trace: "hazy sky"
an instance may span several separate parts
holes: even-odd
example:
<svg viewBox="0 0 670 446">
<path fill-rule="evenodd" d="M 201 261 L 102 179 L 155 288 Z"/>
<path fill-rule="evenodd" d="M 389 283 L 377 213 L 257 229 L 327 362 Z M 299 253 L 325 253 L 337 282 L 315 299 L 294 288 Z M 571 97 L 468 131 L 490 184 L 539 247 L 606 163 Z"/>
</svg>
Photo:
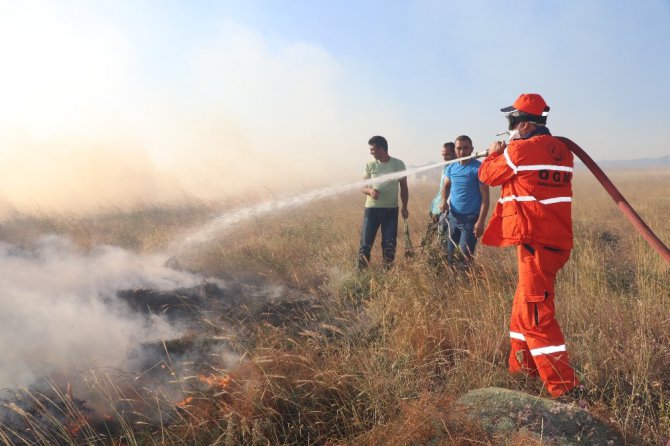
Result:
<svg viewBox="0 0 670 446">
<path fill-rule="evenodd" d="M 368 157 L 367 138 L 378 133 L 388 138 L 391 154 L 412 165 L 438 161 L 440 144 L 464 133 L 472 136 L 476 149 L 483 149 L 507 126 L 498 108 L 511 104 L 521 92 L 540 92 L 551 107 L 549 127 L 555 135 L 569 136 L 597 160 L 654 157 L 670 153 L 663 129 L 670 121 L 670 1 L 435 1 L 294 1 L 272 0 L 200 1 L 14 1 L 0 0 L 0 203 L 11 206 L 94 205 L 134 201 L 169 200 L 184 194 L 210 199 L 252 188 L 259 190 L 292 189 L 358 178 Z"/>
</svg>

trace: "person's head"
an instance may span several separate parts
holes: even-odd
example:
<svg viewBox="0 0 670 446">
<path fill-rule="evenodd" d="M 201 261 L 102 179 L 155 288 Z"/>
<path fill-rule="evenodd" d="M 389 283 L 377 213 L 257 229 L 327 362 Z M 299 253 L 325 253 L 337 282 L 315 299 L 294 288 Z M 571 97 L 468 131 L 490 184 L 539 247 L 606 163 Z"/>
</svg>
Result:
<svg viewBox="0 0 670 446">
<path fill-rule="evenodd" d="M 372 136 L 368 142 L 369 146 L 371 155 L 376 159 L 384 159 L 388 154 L 388 144 L 386 139 L 382 136 Z"/>
<path fill-rule="evenodd" d="M 453 142 L 445 142 L 441 150 L 441 155 L 444 161 L 448 161 L 454 159 L 455 157 L 455 153 L 454 149 L 455 145 Z"/>
<path fill-rule="evenodd" d="M 469 156 L 473 150 L 473 146 L 471 138 L 466 135 L 459 135 L 455 140 L 455 152 L 456 158 L 460 158 Z M 461 163 L 467 163 L 468 160 L 464 161 L 461 161 Z"/>
<path fill-rule="evenodd" d="M 537 126 L 545 126 L 550 108 L 540 94 L 521 94 L 512 105 L 501 109 L 508 120 L 508 128 L 510 132 L 510 140 L 516 139 L 525 135 L 535 130 Z"/>
</svg>

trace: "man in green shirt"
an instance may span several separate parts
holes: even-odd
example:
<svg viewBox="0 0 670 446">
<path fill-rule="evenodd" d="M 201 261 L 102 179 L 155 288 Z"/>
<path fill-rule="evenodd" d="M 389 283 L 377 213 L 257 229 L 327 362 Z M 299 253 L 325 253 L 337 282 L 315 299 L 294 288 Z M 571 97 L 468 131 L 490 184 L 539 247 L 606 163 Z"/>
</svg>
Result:
<svg viewBox="0 0 670 446">
<path fill-rule="evenodd" d="M 385 267 L 390 267 L 395 257 L 398 223 L 398 190 L 399 188 L 402 205 L 400 212 L 404 219 L 408 218 L 409 214 L 407 207 L 409 195 L 406 176 L 400 179 L 388 181 L 363 188 L 362 192 L 367 195 L 359 251 L 358 268 L 363 269 L 369 264 L 371 250 L 377 231 L 381 228 L 381 242 L 383 259 Z M 373 136 L 368 142 L 371 155 L 375 158 L 365 165 L 364 179 L 372 179 L 392 173 L 406 170 L 405 165 L 401 160 L 388 156 L 388 144 L 385 138 L 381 136 Z"/>
</svg>

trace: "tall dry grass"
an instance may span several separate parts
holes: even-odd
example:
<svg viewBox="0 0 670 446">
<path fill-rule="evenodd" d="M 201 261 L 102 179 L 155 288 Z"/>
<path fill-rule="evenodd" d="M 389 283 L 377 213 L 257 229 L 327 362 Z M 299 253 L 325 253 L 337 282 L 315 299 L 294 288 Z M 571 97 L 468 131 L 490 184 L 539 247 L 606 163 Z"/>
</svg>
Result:
<svg viewBox="0 0 670 446">
<path fill-rule="evenodd" d="M 427 223 L 425 215 L 436 185 L 410 182 L 410 226 L 417 255 L 404 259 L 401 237 L 395 267 L 387 272 L 379 267 L 381 256 L 378 246 L 373 250 L 372 268 L 360 274 L 354 269 L 364 197 L 354 193 L 308 205 L 301 209 L 251 220 L 179 260 L 181 266 L 212 277 L 260 277 L 301 291 L 311 302 L 299 317 L 287 318 L 284 324 L 256 323 L 230 342 L 245 359 L 238 367 L 218 372 L 231 378 L 226 389 L 193 390 L 191 399 L 167 425 L 125 425 L 121 444 L 344 444 L 367 445 L 444 444 L 540 444 L 522 434 L 506 439 L 490 438 L 463 415 L 452 401 L 470 389 L 497 385 L 546 397 L 540 381 L 507 375 L 509 312 L 516 282 L 514 251 L 478 246 L 476 274 L 466 274 L 445 268 L 418 245 Z M 590 408 L 622 430 L 629 445 L 664 445 L 670 434 L 670 268 L 636 233 L 593 179 L 585 172 L 576 174 L 574 212 L 575 246 L 571 259 L 557 279 L 557 316 L 564 332 L 573 364 L 588 390 Z M 66 234 L 85 247 L 103 241 L 143 252 L 166 247 L 172 237 L 215 213 L 216 209 L 201 204 L 190 209 L 149 210 L 88 220 L 74 217 L 33 216 L 1 224 L 1 239 L 26 243 L 37 234 L 48 231 Z M 670 242 L 670 192 L 669 171 L 612 173 L 612 179 L 661 239 Z"/>
</svg>

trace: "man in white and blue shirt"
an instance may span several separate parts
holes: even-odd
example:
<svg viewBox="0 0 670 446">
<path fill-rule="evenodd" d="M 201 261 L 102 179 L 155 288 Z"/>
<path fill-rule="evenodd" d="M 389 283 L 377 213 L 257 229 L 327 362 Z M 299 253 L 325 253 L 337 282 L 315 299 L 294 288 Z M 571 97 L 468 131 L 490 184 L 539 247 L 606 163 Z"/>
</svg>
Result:
<svg viewBox="0 0 670 446">
<path fill-rule="evenodd" d="M 443 167 L 441 175 L 439 188 L 437 193 L 431 204 L 430 215 L 432 222 L 436 223 L 441 213 L 440 206 L 442 199 L 442 192 L 447 169 L 449 166 L 447 165 Z M 454 149 L 455 145 L 453 142 L 445 142 L 441 150 L 441 154 L 443 161 L 449 161 L 455 158 L 455 153 Z"/>
<path fill-rule="evenodd" d="M 442 226 L 440 220 L 446 218 L 440 209 L 442 198 L 442 193 L 448 165 L 445 165 L 442 170 L 440 178 L 439 188 L 434 198 L 431 203 L 429 211 L 429 219 L 427 229 L 420 246 L 425 246 L 431 244 L 436 234 L 440 236 L 443 234 L 441 230 Z M 454 146 L 455 146 L 453 142 L 445 142 L 441 149 L 441 156 L 444 161 L 449 161 L 455 158 Z"/>
</svg>

